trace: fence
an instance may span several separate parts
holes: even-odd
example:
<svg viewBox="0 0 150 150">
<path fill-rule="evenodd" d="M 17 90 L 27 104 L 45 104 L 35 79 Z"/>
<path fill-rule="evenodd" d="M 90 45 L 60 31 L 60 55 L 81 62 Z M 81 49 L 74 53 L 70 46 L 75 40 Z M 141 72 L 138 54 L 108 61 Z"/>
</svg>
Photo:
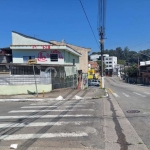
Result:
<svg viewBox="0 0 150 150">
<path fill-rule="evenodd" d="M 1 63 L 0 68 L 0 85 L 30 85 L 35 84 L 35 78 L 38 85 L 45 84 L 52 84 L 52 89 L 63 88 L 72 87 L 76 87 L 77 85 L 77 71 L 76 67 L 72 66 L 36 66 L 34 67 L 35 73 L 35 77 L 34 79 L 33 67 L 31 66 L 16 66 L 11 64 L 11 66 L 2 65 Z"/>
</svg>

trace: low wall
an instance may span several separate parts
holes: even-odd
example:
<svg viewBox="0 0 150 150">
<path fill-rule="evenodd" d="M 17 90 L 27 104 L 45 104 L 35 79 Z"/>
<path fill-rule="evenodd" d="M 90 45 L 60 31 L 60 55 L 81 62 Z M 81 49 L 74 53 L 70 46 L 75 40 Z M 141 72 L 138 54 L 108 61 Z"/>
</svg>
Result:
<svg viewBox="0 0 150 150">
<path fill-rule="evenodd" d="M 1 85 L 0 88 L 0 95 L 8 95 L 23 94 L 31 94 L 36 93 L 36 89 L 35 85 L 11 85 L 13 86 L 9 85 Z M 43 89 L 45 91 L 43 92 L 48 92 L 52 91 L 52 84 L 45 85 L 39 84 L 41 85 L 37 85 L 38 93 L 42 93 Z"/>
</svg>

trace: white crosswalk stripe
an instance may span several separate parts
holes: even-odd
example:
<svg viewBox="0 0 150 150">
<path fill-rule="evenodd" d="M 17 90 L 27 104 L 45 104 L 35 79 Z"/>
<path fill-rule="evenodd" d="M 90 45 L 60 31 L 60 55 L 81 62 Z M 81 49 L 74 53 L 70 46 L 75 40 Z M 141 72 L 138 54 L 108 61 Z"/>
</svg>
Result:
<svg viewBox="0 0 150 150">
<path fill-rule="evenodd" d="M 84 102 L 80 101 L 82 102 L 75 104 L 76 103 L 70 102 L 66 102 L 65 104 L 73 105 L 74 104 L 77 106 L 77 105 L 81 105 L 94 104 L 94 102 L 90 102 L 82 101 Z M 33 106 L 37 106 L 39 105 L 44 106 L 48 106 L 43 103 L 33 103 L 29 105 Z"/>
<path fill-rule="evenodd" d="M 6 135 L 0 136 L 0 140 L 23 140 L 32 139 L 39 138 L 37 139 L 42 138 L 47 138 L 62 137 L 83 137 L 88 136 L 88 134 L 84 132 L 76 132 L 78 133 L 73 132 L 71 133 L 52 133 L 36 134 L 26 134 L 10 135 Z"/>
<path fill-rule="evenodd" d="M 142 97 L 147 97 L 144 95 L 140 94 L 136 92 L 133 92 L 133 93 Z"/>
<path fill-rule="evenodd" d="M 79 121 L 69 122 L 65 122 L 59 121 L 61 122 L 43 122 L 29 123 L 28 124 L 24 123 L 16 123 L 4 124 L 6 123 L 0 124 L 0 128 L 8 128 L 12 127 L 10 128 L 21 127 L 38 127 L 45 126 L 49 126 L 53 125 L 58 126 L 71 124 L 76 125 L 87 124 L 91 122 L 85 121 Z"/>
<path fill-rule="evenodd" d="M 13 110 L 8 113 L 20 113 L 33 112 L 61 112 L 65 111 L 72 112 L 77 110 L 59 110 L 55 109 L 57 110 Z M 89 109 L 80 109 L 80 111 L 93 111 L 95 110 Z"/>
<path fill-rule="evenodd" d="M 83 108 L 83 106 L 24 106 L 20 108 L 51 108 L 64 107 L 68 108 L 69 107 L 79 108 Z"/>
<path fill-rule="evenodd" d="M 80 114 L 82 115 L 40 115 L 26 116 L 0 116 L 0 119 L 14 119 L 27 118 L 55 118 L 60 117 L 64 118 L 73 117 L 73 118 L 80 117 L 90 117 L 93 115 L 84 115 Z"/>
</svg>

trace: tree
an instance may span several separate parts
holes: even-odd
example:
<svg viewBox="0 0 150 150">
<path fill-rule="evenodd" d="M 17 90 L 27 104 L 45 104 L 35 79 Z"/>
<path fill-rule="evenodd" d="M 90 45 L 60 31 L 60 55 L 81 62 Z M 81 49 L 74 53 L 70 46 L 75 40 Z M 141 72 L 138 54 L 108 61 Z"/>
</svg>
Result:
<svg viewBox="0 0 150 150">
<path fill-rule="evenodd" d="M 116 50 L 116 56 L 118 59 L 122 59 L 123 57 L 123 52 L 121 47 L 117 47 Z"/>
<path fill-rule="evenodd" d="M 123 53 L 123 58 L 124 60 L 128 60 L 129 54 L 129 48 L 127 47 L 125 47 Z"/>
<path fill-rule="evenodd" d="M 138 69 L 137 64 L 135 64 L 127 68 L 126 72 L 128 75 L 128 77 L 136 77 L 137 79 L 138 73 Z"/>
<path fill-rule="evenodd" d="M 101 60 L 98 60 L 97 62 L 99 66 L 99 67 L 101 71 Z M 105 63 L 103 63 L 103 69 L 105 69 L 106 65 L 105 67 Z"/>
</svg>

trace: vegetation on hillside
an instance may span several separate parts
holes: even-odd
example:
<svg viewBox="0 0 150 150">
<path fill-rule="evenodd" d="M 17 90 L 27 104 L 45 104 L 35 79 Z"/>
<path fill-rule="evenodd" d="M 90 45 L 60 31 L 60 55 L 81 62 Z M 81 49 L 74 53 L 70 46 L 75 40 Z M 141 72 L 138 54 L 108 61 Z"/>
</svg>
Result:
<svg viewBox="0 0 150 150">
<path fill-rule="evenodd" d="M 138 52 L 130 50 L 128 49 L 130 48 L 126 47 L 123 49 L 120 47 L 115 48 L 117 49 L 104 50 L 104 54 L 109 54 L 109 56 L 116 56 L 118 60 L 118 64 L 123 64 L 125 65 L 127 61 L 130 64 L 137 64 L 138 62 L 138 58 L 139 56 L 139 61 L 145 61 L 150 60 L 150 49 L 144 50 L 142 50 Z M 92 52 L 94 53 L 90 53 L 93 54 L 100 54 L 100 52 Z M 146 56 L 147 55 L 149 56 Z"/>
</svg>

